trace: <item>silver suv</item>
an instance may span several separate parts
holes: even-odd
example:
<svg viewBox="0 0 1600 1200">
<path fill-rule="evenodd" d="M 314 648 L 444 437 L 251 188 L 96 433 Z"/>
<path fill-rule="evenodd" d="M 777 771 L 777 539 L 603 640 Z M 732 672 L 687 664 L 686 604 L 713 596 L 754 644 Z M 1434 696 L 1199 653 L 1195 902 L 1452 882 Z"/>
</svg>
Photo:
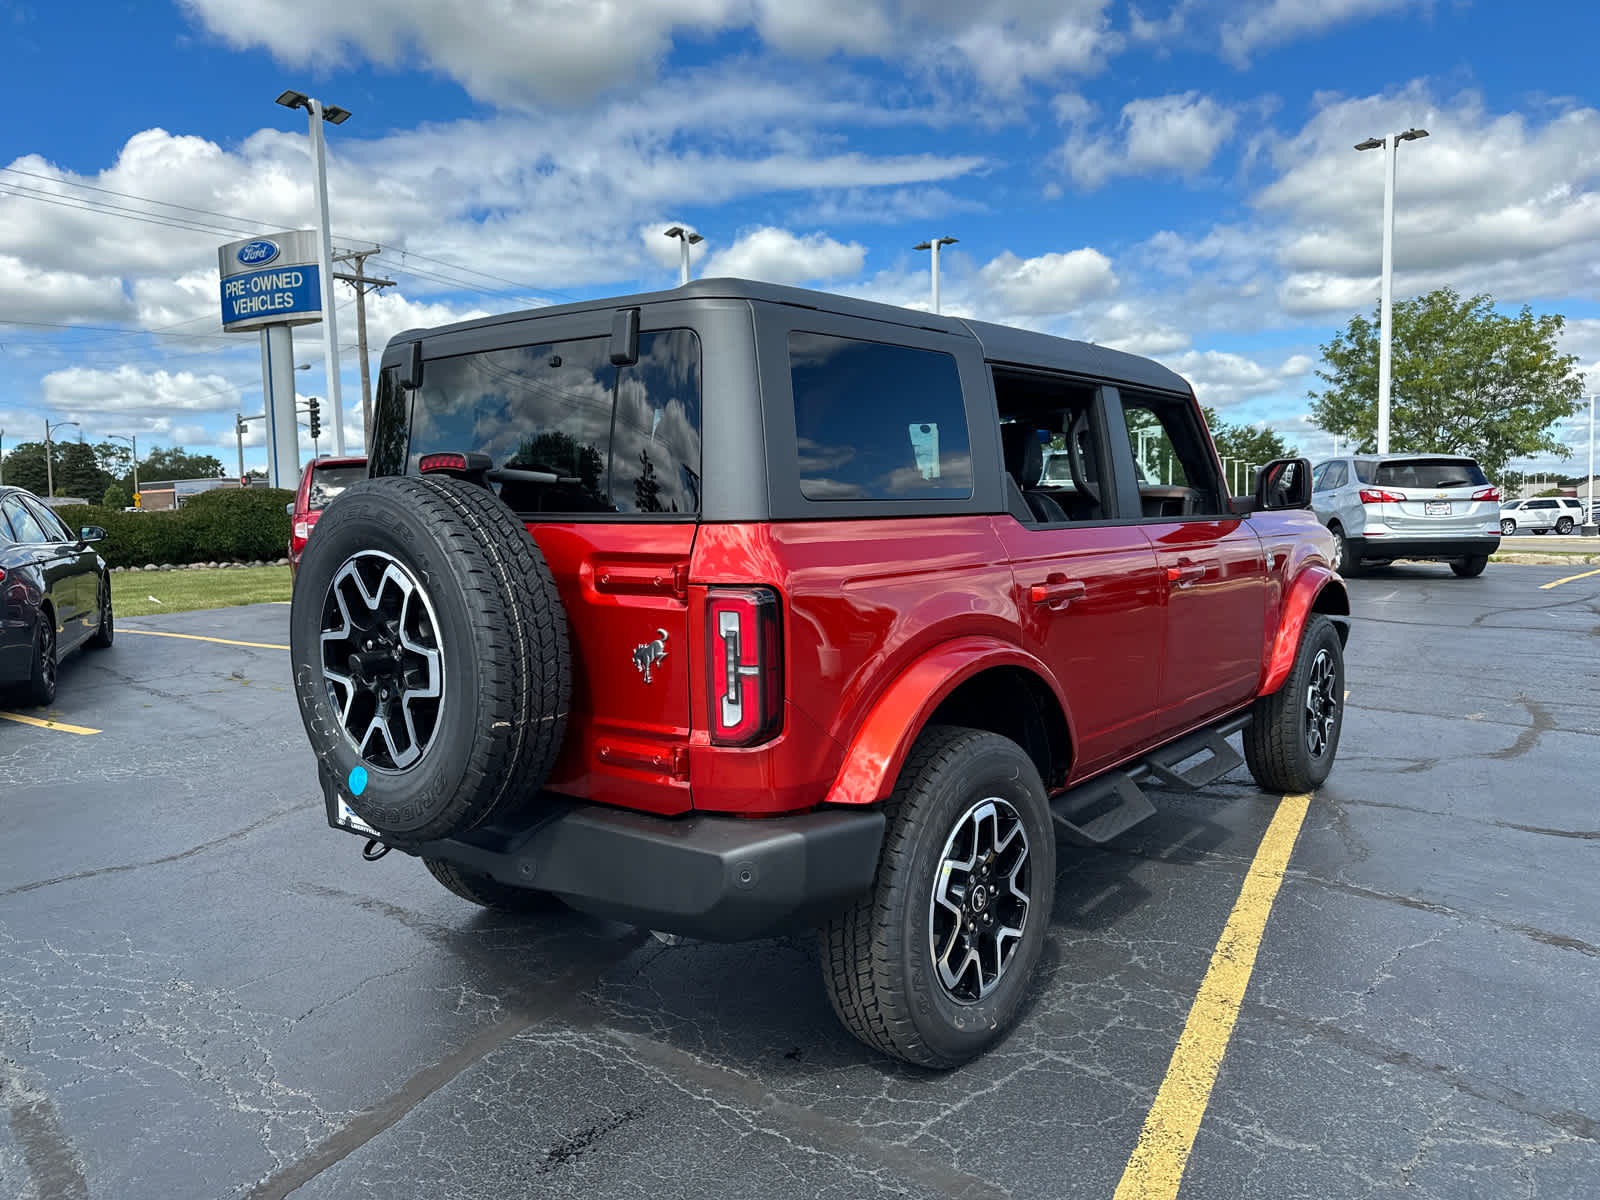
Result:
<svg viewBox="0 0 1600 1200">
<path fill-rule="evenodd" d="M 1446 561 L 1458 577 L 1478 576 L 1499 545 L 1501 531 L 1500 495 L 1473 458 L 1450 455 L 1395 454 L 1333 458 L 1317 465 L 1313 471 L 1313 506 L 1319 518 L 1336 536 L 1336 568 L 1349 575 L 1366 565 L 1382 565 L 1398 558 Z"/>
<path fill-rule="evenodd" d="M 1559 534 L 1569 534 L 1576 526 L 1584 523 L 1584 509 L 1581 501 L 1568 497 L 1537 497 L 1518 501 L 1507 501 L 1500 508 L 1500 527 L 1502 535 L 1509 536 L 1519 531 L 1541 534 L 1553 529 Z"/>
</svg>

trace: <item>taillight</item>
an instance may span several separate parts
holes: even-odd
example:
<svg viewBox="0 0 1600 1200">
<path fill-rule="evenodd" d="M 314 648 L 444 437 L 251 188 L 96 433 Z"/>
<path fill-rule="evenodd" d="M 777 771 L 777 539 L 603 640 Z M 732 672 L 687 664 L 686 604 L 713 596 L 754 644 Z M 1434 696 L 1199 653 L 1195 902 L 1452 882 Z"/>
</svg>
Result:
<svg viewBox="0 0 1600 1200">
<path fill-rule="evenodd" d="M 782 727 L 783 673 L 777 593 L 767 588 L 712 588 L 708 594 L 707 625 L 708 692 L 710 741 L 720 745 L 750 745 L 774 738 Z"/>
<path fill-rule="evenodd" d="M 294 537 L 303 541 L 307 539 L 311 528 L 310 523 L 303 521 L 297 521 L 294 525 Z"/>
<path fill-rule="evenodd" d="M 1488 501 L 1499 502 L 1502 498 L 1497 488 L 1491 486 L 1477 491 L 1470 497 L 1474 501 Z"/>
<path fill-rule="evenodd" d="M 426 454 L 419 459 L 418 468 L 420 473 L 439 471 L 463 471 L 467 469 L 467 458 L 465 454 L 453 452 Z"/>
<path fill-rule="evenodd" d="M 1379 489 L 1362 489 L 1359 494 L 1360 502 L 1365 503 L 1402 502 L 1407 498 L 1402 494 Z"/>
</svg>

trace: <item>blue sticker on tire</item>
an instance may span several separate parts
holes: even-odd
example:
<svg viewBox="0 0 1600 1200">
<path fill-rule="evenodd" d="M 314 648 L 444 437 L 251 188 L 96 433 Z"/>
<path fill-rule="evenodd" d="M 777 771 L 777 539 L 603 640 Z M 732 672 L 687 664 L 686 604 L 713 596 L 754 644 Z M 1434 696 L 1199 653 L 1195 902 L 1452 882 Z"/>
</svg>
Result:
<svg viewBox="0 0 1600 1200">
<path fill-rule="evenodd" d="M 348 789 L 351 795 L 358 797 L 364 792 L 368 782 L 368 774 L 364 767 L 358 766 L 350 771 L 347 782 Z"/>
</svg>

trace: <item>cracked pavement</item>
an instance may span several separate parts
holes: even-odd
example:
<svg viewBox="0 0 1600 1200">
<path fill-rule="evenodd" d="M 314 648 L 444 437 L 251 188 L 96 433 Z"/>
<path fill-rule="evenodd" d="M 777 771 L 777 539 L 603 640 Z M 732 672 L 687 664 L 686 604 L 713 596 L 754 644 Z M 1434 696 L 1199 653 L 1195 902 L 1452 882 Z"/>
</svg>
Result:
<svg viewBox="0 0 1600 1200">
<path fill-rule="evenodd" d="M 485 913 L 446 892 L 404 854 L 365 864 L 358 839 L 327 829 L 281 651 L 124 635 L 112 651 L 67 660 L 55 716 L 104 731 L 88 738 L 0 722 L 0 1200 L 573 1196 L 790 1198 L 1111 1196 L 1275 803 L 1237 773 L 1201 793 L 1157 795 L 1158 816 L 1101 850 L 1061 846 L 1057 902 L 1041 974 L 1015 1035 L 968 1068 L 941 1076 L 882 1061 L 842 1033 L 821 990 L 814 941 L 803 934 L 742 945 L 662 944 L 631 928 L 575 915 L 509 917 Z M 1480 580 L 1455 580 L 1444 567 L 1401 565 L 1354 580 L 1349 704 L 1338 766 L 1309 809 L 1182 1184 L 1182 1197 L 1582 1197 L 1600 1176 L 1600 804 L 1600 578 L 1540 592 L 1561 568 L 1492 566 Z M 286 607 L 263 606 L 131 621 L 132 626 L 259 642 L 286 641 Z"/>
</svg>

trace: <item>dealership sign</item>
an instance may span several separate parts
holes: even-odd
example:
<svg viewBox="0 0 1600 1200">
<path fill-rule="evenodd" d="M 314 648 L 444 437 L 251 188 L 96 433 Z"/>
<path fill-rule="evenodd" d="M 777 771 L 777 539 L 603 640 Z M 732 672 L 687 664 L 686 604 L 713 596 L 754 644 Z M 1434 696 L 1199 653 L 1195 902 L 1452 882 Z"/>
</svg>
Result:
<svg viewBox="0 0 1600 1200">
<path fill-rule="evenodd" d="M 295 231 L 248 239 L 219 247 L 220 291 L 223 329 L 230 331 L 247 331 L 275 324 L 305 324 L 321 320 L 321 281 L 317 258 L 317 231 Z"/>
</svg>

